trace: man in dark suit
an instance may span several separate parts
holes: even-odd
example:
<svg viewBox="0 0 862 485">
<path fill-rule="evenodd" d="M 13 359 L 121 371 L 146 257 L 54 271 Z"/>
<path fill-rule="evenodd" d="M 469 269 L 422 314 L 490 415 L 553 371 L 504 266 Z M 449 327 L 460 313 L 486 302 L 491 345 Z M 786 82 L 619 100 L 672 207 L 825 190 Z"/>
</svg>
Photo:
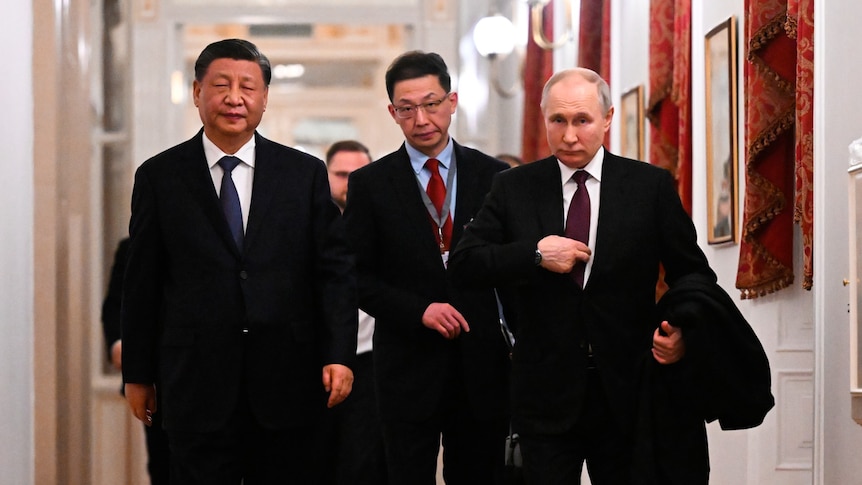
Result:
<svg viewBox="0 0 862 485">
<path fill-rule="evenodd" d="M 685 364 L 686 346 L 680 329 L 657 317 L 655 291 L 660 264 L 665 268 L 665 280 L 671 287 L 683 276 L 696 274 L 714 283 L 716 279 L 696 241 L 695 228 L 681 204 L 668 171 L 611 154 L 601 146 L 614 114 L 607 83 L 589 69 L 572 69 L 556 73 L 545 85 L 541 105 L 552 157 L 499 174 L 481 211 L 467 227 L 450 266 L 457 281 L 479 286 L 500 285 L 516 331 L 512 368 L 513 426 L 520 434 L 525 476 L 530 485 L 578 484 L 585 461 L 593 484 L 631 484 L 639 367 L 646 358 L 653 359 L 669 372 Z M 703 420 L 694 419 L 694 447 L 706 454 Z M 679 467 L 705 467 L 705 463 L 679 463 Z"/>
<path fill-rule="evenodd" d="M 228 484 L 315 483 L 318 454 L 313 446 L 316 424 L 326 405 L 335 406 L 349 394 L 353 376 L 348 364 L 355 356 L 357 326 L 352 257 L 347 249 L 338 209 L 331 200 L 325 166 L 319 159 L 268 140 L 255 132 L 266 106 L 271 70 L 269 62 L 250 41 L 231 39 L 207 45 L 196 62 L 193 94 L 204 128 L 191 139 L 147 160 L 136 172 L 132 201 L 129 254 L 123 293 L 123 372 L 126 396 L 134 416 L 148 424 L 159 392 L 163 423 L 170 439 L 173 484 Z"/>
<path fill-rule="evenodd" d="M 504 446 L 507 429 L 508 352 L 500 330 L 495 298 L 492 290 L 462 291 L 450 283 L 446 266 L 450 248 L 459 241 L 464 225 L 473 217 L 490 187 L 492 176 L 508 167 L 500 161 L 455 142 L 447 132 L 458 102 L 444 61 L 438 54 L 413 51 L 398 57 L 386 72 L 386 85 L 390 101 L 389 112 L 407 139 L 400 149 L 351 174 L 345 215 L 350 239 L 356 252 L 361 308 L 377 319 L 373 342 L 374 368 L 391 484 L 434 485 L 441 432 L 443 449 L 443 474 L 448 484 L 497 484 L 503 471 Z"/>
</svg>

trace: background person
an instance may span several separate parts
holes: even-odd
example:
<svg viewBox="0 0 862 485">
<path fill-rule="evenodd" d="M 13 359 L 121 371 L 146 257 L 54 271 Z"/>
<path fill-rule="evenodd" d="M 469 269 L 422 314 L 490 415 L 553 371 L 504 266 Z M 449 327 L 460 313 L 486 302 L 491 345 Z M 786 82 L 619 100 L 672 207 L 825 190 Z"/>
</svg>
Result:
<svg viewBox="0 0 862 485">
<path fill-rule="evenodd" d="M 495 174 L 507 168 L 503 162 L 454 142 L 448 130 L 458 102 L 458 94 L 452 91 L 446 64 L 438 54 L 412 51 L 395 58 L 385 74 L 391 114 L 407 140 L 398 150 L 351 174 L 345 213 L 350 240 L 356 252 L 361 308 L 375 317 L 374 368 L 383 428 L 390 484 L 434 485 L 441 434 L 443 449 L 443 475 L 447 484 L 492 484 L 501 481 L 507 428 L 508 352 L 500 330 L 493 290 L 464 291 L 452 285 L 446 268 L 450 248 L 459 241 L 464 226 L 477 212 Z"/>
<path fill-rule="evenodd" d="M 354 381 L 351 393 L 342 404 L 331 410 L 336 465 L 333 470 L 336 484 L 345 485 L 387 485 L 387 477 L 382 432 L 374 386 L 372 342 L 375 324 L 373 317 L 359 309 L 358 314 L 359 327 L 357 339 L 356 359 L 353 364 Z M 326 159 L 330 188 L 333 200 L 343 210 L 347 203 L 348 178 L 353 171 L 371 163 L 371 156 L 367 147 L 358 141 L 345 140 L 333 143 L 326 152 Z"/>
<path fill-rule="evenodd" d="M 101 316 L 104 337 L 109 361 L 115 369 L 122 370 L 121 310 L 122 296 L 122 285 L 128 251 L 129 239 L 124 237 L 119 243 L 114 256 L 107 293 L 103 302 Z M 151 485 L 168 485 L 170 473 L 170 454 L 167 436 L 162 426 L 161 412 L 155 411 L 152 415 L 152 426 L 144 426 L 147 454 L 147 468 Z"/>
</svg>

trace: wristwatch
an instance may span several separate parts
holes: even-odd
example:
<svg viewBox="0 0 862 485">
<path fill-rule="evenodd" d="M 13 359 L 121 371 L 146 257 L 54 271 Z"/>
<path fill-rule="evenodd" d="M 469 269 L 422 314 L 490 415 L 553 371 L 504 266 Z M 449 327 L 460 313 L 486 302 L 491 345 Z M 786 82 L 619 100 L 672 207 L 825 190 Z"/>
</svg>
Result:
<svg viewBox="0 0 862 485">
<path fill-rule="evenodd" d="M 542 254 L 538 248 L 535 250 L 535 254 L 534 263 L 536 266 L 540 266 L 542 262 L 543 258 Z"/>
</svg>

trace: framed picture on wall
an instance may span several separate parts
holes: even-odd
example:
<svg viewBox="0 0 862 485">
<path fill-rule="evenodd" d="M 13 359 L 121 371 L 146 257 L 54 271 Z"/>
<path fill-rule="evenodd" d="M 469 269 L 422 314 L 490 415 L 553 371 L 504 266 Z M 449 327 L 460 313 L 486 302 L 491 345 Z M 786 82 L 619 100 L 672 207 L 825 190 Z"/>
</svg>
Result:
<svg viewBox="0 0 862 485">
<path fill-rule="evenodd" d="M 644 89 L 643 85 L 639 85 L 622 93 L 620 104 L 621 134 L 621 146 L 620 155 L 629 158 L 640 160 L 644 160 Z"/>
<path fill-rule="evenodd" d="M 732 16 L 706 34 L 705 41 L 706 151 L 707 173 L 707 200 L 708 244 L 718 244 L 738 241 L 737 190 L 738 151 L 737 146 L 737 76 L 736 72 L 737 60 L 736 18 Z"/>
</svg>

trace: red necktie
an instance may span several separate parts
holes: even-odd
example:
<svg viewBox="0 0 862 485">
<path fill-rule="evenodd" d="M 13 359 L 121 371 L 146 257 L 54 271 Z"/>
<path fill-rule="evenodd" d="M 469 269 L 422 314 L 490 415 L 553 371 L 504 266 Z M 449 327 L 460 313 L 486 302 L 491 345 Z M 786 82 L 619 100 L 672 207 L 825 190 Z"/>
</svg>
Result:
<svg viewBox="0 0 862 485">
<path fill-rule="evenodd" d="M 424 165 L 431 173 L 431 177 L 426 188 L 426 192 L 437 211 L 438 220 L 441 213 L 444 201 L 446 197 L 446 188 L 439 171 L 439 161 L 433 158 L 429 158 Z M 449 249 L 451 241 L 452 231 L 452 223 L 451 214 L 447 214 L 447 218 L 441 231 L 436 221 L 432 219 L 433 228 L 435 229 L 435 237 L 440 247 L 442 252 Z"/>
<path fill-rule="evenodd" d="M 574 173 L 572 178 L 578 186 L 572 198 L 567 214 L 565 232 L 566 237 L 580 241 L 585 244 L 589 244 L 590 224 L 590 200 L 588 192 L 586 188 L 585 182 L 589 177 L 589 173 L 580 169 Z M 571 274 L 576 283 L 582 288 L 584 283 L 584 275 L 586 263 L 582 262 L 577 262 L 572 270 Z"/>
</svg>

